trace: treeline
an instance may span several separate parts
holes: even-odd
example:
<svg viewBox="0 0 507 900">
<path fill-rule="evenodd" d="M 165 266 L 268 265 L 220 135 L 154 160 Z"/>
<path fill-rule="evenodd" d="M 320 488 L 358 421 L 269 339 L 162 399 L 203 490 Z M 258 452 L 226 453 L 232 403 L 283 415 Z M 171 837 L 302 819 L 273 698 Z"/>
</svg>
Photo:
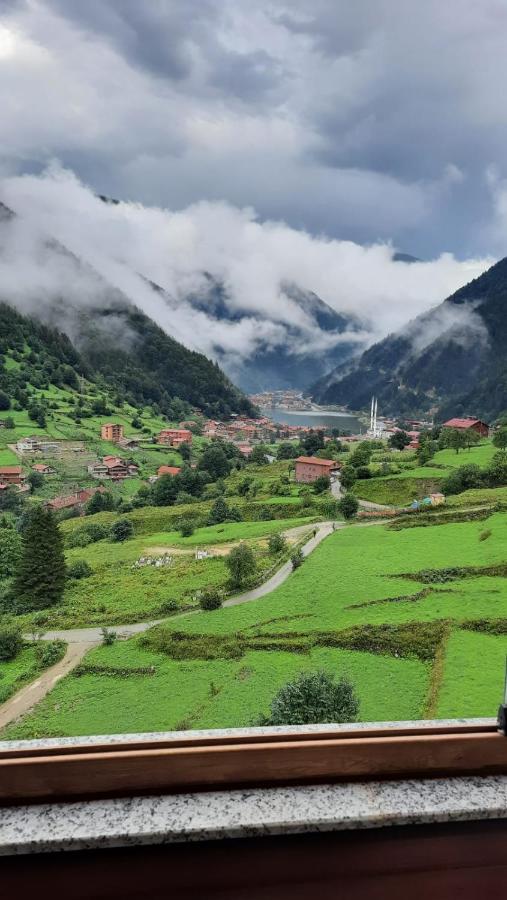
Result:
<svg viewBox="0 0 507 900">
<path fill-rule="evenodd" d="M 94 318 L 83 319 L 79 324 L 78 350 L 65 334 L 30 317 L 24 316 L 5 303 L 0 303 L 0 410 L 10 409 L 11 403 L 27 409 L 34 404 L 33 389 L 46 390 L 52 385 L 79 390 L 81 376 L 109 395 L 112 405 L 130 404 L 135 407 L 152 406 L 161 415 L 173 420 L 185 418 L 194 407 L 215 418 L 228 418 L 231 413 L 252 414 L 256 411 L 251 403 L 229 380 L 217 365 L 201 354 L 190 351 L 168 336 L 146 316 L 134 308 L 121 307 L 112 311 L 95 311 Z M 44 419 L 42 407 L 31 417 L 43 426 Z M 7 353 L 17 365 L 6 365 Z"/>
</svg>

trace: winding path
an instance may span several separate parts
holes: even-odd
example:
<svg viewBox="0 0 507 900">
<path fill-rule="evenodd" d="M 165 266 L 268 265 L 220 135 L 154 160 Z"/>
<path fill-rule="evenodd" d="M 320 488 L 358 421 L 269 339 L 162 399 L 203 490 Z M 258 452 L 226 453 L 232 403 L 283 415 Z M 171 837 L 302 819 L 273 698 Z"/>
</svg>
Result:
<svg viewBox="0 0 507 900">
<path fill-rule="evenodd" d="M 31 710 L 55 685 L 61 679 L 79 664 L 83 657 L 91 648 L 100 642 L 96 640 L 82 643 L 75 642 L 70 643 L 63 658 L 57 663 L 43 672 L 36 680 L 23 688 L 5 702 L 0 708 L 0 730 L 8 724 Z"/>
<path fill-rule="evenodd" d="M 59 639 L 65 641 L 68 645 L 66 653 L 62 660 L 47 670 L 35 681 L 23 688 L 0 707 L 0 730 L 30 710 L 51 691 L 57 682 L 75 668 L 89 650 L 103 641 L 102 628 L 96 627 L 49 631 L 42 635 L 40 639 L 49 640 Z M 285 563 L 268 579 L 258 587 L 230 598 L 224 602 L 223 607 L 231 607 L 259 599 L 269 594 L 286 581 L 293 569 L 290 560 Z M 316 533 L 301 547 L 304 558 L 312 553 L 320 543 L 334 531 L 348 526 L 343 522 L 326 522 L 313 526 L 300 526 L 296 529 L 290 529 L 294 536 L 316 527 Z M 160 619 L 146 622 L 115 626 L 108 629 L 115 633 L 118 639 L 124 639 L 143 632 L 165 620 Z M 199 610 L 192 610 L 170 618 L 199 614 Z M 365 522 L 353 527 L 365 527 L 385 523 Z M 33 635 L 25 634 L 25 640 L 33 640 Z"/>
</svg>

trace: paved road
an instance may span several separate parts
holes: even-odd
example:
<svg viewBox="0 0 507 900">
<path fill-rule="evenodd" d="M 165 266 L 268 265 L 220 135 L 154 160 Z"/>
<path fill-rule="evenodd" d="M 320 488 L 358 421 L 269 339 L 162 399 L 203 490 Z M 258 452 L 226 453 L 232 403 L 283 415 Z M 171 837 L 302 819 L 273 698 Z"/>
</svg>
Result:
<svg viewBox="0 0 507 900">
<path fill-rule="evenodd" d="M 64 657 L 57 663 L 42 673 L 39 678 L 22 689 L 0 706 L 0 729 L 29 711 L 53 688 L 58 681 L 78 665 L 82 658 L 92 647 L 97 645 L 98 640 L 88 642 L 70 643 Z"/>
<path fill-rule="evenodd" d="M 292 565 L 288 561 L 273 576 L 257 588 L 226 600 L 223 606 L 233 606 L 263 597 L 268 594 L 285 581 L 292 571 Z M 101 642 L 103 638 L 101 626 L 95 627 L 48 631 L 42 635 L 42 639 L 47 640 L 61 639 L 70 644 L 79 643 Z M 325 522 L 312 525 L 298 526 L 286 533 L 295 537 L 317 528 L 317 533 L 301 548 L 305 557 L 315 549 L 333 530 L 333 522 Z M 143 632 L 165 620 L 158 619 L 147 622 L 115 626 L 110 626 L 109 630 L 115 632 L 118 638 L 126 638 Z M 193 610 L 180 615 L 185 616 L 198 612 Z M 344 527 L 344 523 L 336 523 L 336 528 Z M 32 640 L 31 634 L 26 634 L 25 639 Z M 173 616 L 171 620 L 177 617 Z"/>
</svg>

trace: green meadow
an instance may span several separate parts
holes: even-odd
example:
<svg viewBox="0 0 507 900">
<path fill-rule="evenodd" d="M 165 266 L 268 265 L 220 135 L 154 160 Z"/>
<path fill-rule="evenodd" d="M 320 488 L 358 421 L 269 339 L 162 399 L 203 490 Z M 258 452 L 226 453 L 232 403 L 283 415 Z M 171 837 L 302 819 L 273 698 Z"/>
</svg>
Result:
<svg viewBox="0 0 507 900">
<path fill-rule="evenodd" d="M 254 725 L 267 710 L 276 689 L 303 670 L 322 669 L 352 679 L 360 701 L 360 718 L 365 721 L 433 717 L 494 716 L 503 691 L 503 670 L 507 648 L 507 513 L 497 511 L 484 521 L 442 524 L 396 530 L 386 525 L 352 526 L 333 532 L 279 588 L 259 600 L 212 612 L 171 618 L 141 636 L 95 649 L 85 657 L 83 672 L 69 675 L 24 719 L 5 730 L 4 737 L 26 737 L 190 728 Z"/>
</svg>

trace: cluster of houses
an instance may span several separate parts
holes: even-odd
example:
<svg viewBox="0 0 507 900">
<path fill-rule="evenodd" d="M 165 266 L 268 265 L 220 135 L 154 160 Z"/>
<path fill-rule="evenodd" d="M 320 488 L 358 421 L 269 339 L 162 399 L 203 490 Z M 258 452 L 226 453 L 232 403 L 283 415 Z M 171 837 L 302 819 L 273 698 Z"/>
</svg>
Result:
<svg viewBox="0 0 507 900">
<path fill-rule="evenodd" d="M 262 407 L 277 408 L 281 408 L 302 411 L 312 409 L 312 402 L 304 397 L 300 391 L 285 389 L 287 390 L 279 390 L 267 391 L 249 396 L 250 400 L 256 405 Z"/>
<path fill-rule="evenodd" d="M 61 449 L 61 442 L 50 440 L 36 436 L 30 436 L 19 439 L 15 445 L 18 453 L 22 455 L 28 453 L 51 455 L 57 455 Z"/>
</svg>

